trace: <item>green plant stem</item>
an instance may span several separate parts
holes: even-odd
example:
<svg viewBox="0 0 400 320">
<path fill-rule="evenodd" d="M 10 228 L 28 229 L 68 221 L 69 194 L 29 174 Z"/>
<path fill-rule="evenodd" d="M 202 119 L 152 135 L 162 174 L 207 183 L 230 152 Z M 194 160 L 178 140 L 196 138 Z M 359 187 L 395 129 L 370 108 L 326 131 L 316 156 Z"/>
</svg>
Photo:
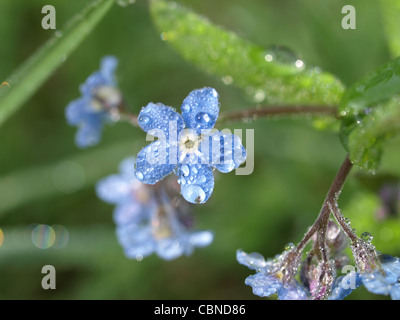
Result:
<svg viewBox="0 0 400 320">
<path fill-rule="evenodd" d="M 332 116 L 337 117 L 337 107 L 333 106 L 322 106 L 302 105 L 297 106 L 279 106 L 259 107 L 252 109 L 248 109 L 236 111 L 227 112 L 220 115 L 219 120 L 223 122 L 228 121 L 242 120 L 249 119 L 257 119 L 261 117 L 281 117 L 297 115 L 328 115 Z"/>
</svg>

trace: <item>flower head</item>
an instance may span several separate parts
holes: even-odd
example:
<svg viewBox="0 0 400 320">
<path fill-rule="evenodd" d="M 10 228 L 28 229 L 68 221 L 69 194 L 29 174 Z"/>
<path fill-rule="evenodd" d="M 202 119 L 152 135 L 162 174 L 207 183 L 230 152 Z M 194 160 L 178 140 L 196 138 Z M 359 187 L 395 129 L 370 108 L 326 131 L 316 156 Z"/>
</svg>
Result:
<svg viewBox="0 0 400 320">
<path fill-rule="evenodd" d="M 361 274 L 362 281 L 367 290 L 373 293 L 377 294 L 386 295 L 390 295 L 393 300 L 400 300 L 400 258 L 394 257 L 387 255 L 381 255 L 380 257 L 382 268 L 384 270 L 375 270 L 371 272 L 365 272 Z"/>
<path fill-rule="evenodd" d="M 144 257 L 154 253 L 166 260 L 174 259 L 182 255 L 190 255 L 195 247 L 203 247 L 209 245 L 213 239 L 213 234 L 209 231 L 199 231 L 193 230 L 187 221 L 188 215 L 188 205 L 175 202 L 166 189 L 172 190 L 170 186 L 166 187 L 164 185 L 148 186 L 137 180 L 134 174 L 134 158 L 127 158 L 120 164 L 120 174 L 110 176 L 100 181 L 97 185 L 97 193 L 100 198 L 109 203 L 117 205 L 114 212 L 114 220 L 117 226 L 117 237 L 127 257 L 140 260 Z"/>
<path fill-rule="evenodd" d="M 335 279 L 335 272 L 333 268 L 334 261 L 323 263 L 316 265 L 310 261 L 304 261 L 300 276 L 301 282 L 297 281 L 295 277 L 298 269 L 292 270 L 296 263 L 288 263 L 293 256 L 293 246 L 289 246 L 282 254 L 277 255 L 272 259 L 265 260 L 263 256 L 257 253 L 252 253 L 248 254 L 240 250 L 237 251 L 237 261 L 241 264 L 258 272 L 247 277 L 244 284 L 251 286 L 254 294 L 263 297 L 269 297 L 274 294 L 277 294 L 279 300 L 320 300 L 324 299 L 335 300 L 341 300 L 343 299 L 362 284 L 360 274 L 353 272 L 348 275 L 340 277 Z M 292 273 L 292 277 L 287 277 L 288 273 Z"/>
<path fill-rule="evenodd" d="M 179 176 L 178 181 L 181 187 L 181 193 L 186 200 L 192 203 L 205 203 L 213 192 L 214 184 L 213 167 L 222 172 L 230 172 L 244 162 L 246 158 L 246 152 L 239 137 L 213 129 L 218 117 L 219 111 L 218 93 L 212 88 L 204 88 L 191 92 L 185 99 L 181 107 L 182 115 L 178 114 L 173 108 L 162 104 L 149 103 L 146 107 L 142 108 L 138 118 L 138 124 L 145 132 L 159 139 L 141 150 L 137 156 L 136 163 L 136 177 L 141 181 L 147 184 L 154 184 L 161 180 L 174 171 Z"/>
<path fill-rule="evenodd" d="M 307 300 L 308 298 L 306 291 L 296 280 L 285 282 L 282 272 L 281 267 L 286 255 L 286 252 L 280 255 L 278 255 L 273 259 L 265 260 L 263 256 L 257 253 L 248 254 L 238 249 L 237 254 L 237 261 L 241 264 L 246 266 L 251 269 L 257 270 L 256 274 L 248 276 L 245 281 L 245 284 L 251 286 L 253 289 L 253 293 L 261 297 L 268 297 L 277 292 L 279 300 Z"/>
<path fill-rule="evenodd" d="M 69 103 L 65 111 L 67 122 L 71 125 L 77 126 L 78 130 L 75 137 L 75 142 L 78 147 L 84 148 L 98 144 L 100 140 L 102 131 L 103 123 L 111 120 L 111 114 L 121 102 L 122 97 L 120 92 L 116 87 L 116 83 L 114 77 L 114 73 L 118 62 L 116 58 L 111 56 L 106 56 L 101 61 L 101 69 L 89 76 L 85 83 L 80 86 L 81 97 Z"/>
</svg>

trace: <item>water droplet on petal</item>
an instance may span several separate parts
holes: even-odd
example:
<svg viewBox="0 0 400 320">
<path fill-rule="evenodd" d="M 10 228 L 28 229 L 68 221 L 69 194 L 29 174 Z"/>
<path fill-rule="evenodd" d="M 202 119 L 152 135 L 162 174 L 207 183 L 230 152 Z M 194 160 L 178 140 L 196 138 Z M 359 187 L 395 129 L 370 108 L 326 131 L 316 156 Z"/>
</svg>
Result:
<svg viewBox="0 0 400 320">
<path fill-rule="evenodd" d="M 149 117 L 145 115 L 141 115 L 140 117 L 139 115 L 138 121 L 140 125 L 145 125 L 150 122 L 150 117 Z"/>
<path fill-rule="evenodd" d="M 182 165 L 181 168 L 181 170 L 183 174 L 183 176 L 188 176 L 190 172 L 189 167 L 186 165 Z"/>
<path fill-rule="evenodd" d="M 192 184 L 186 186 L 182 186 L 181 191 L 182 194 L 185 199 L 190 202 L 199 204 L 205 201 L 206 195 L 204 191 L 200 186 Z"/>
<path fill-rule="evenodd" d="M 209 114 L 205 112 L 201 112 L 197 114 L 195 118 L 196 122 L 203 124 L 208 124 L 211 120 L 211 118 Z"/>
<path fill-rule="evenodd" d="M 144 176 L 142 172 L 138 171 L 136 171 L 135 174 L 138 180 L 143 180 Z"/>
<path fill-rule="evenodd" d="M 198 176 L 196 180 L 197 180 L 198 183 L 205 183 L 206 181 L 206 177 L 203 175 L 199 175 L 201 176 Z"/>
<path fill-rule="evenodd" d="M 246 256 L 246 258 L 247 262 L 251 265 L 256 265 L 260 267 L 264 266 L 265 264 L 266 263 L 264 258 L 261 254 L 257 253 L 251 253 Z"/>
<path fill-rule="evenodd" d="M 182 112 L 187 112 L 185 113 L 190 112 L 190 108 L 191 109 L 189 105 L 188 104 L 184 104 L 183 106 L 182 104 L 181 110 L 182 108 Z"/>
</svg>

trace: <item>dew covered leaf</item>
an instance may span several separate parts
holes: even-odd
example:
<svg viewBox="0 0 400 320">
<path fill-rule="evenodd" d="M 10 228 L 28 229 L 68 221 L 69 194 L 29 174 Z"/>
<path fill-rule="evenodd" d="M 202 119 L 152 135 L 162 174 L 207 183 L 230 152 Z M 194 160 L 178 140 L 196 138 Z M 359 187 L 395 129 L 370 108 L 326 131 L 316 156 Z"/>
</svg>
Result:
<svg viewBox="0 0 400 320">
<path fill-rule="evenodd" d="M 388 46 L 393 57 L 396 57 L 400 55 L 400 36 L 399 38 L 400 32 L 400 0 L 382 0 L 378 2 L 380 3 L 382 12 L 384 25 L 386 33 L 386 37 L 388 42 Z"/>
<path fill-rule="evenodd" d="M 224 83 L 236 85 L 244 90 L 256 103 L 283 104 L 292 104 L 333 105 L 338 104 L 344 89 L 342 83 L 331 74 L 323 72 L 319 69 L 307 67 L 305 63 L 288 50 L 277 47 L 266 49 L 256 45 L 232 32 L 227 31 L 215 25 L 205 18 L 173 2 L 162 0 L 152 0 L 150 9 L 153 19 L 161 34 L 161 38 L 173 46 L 182 56 L 186 60 L 192 63 L 203 71 L 221 78 Z"/>
<path fill-rule="evenodd" d="M 365 169 L 370 170 L 376 170 L 381 157 L 384 145 L 384 141 L 390 138 L 396 134 L 400 133 L 400 98 L 396 97 L 385 103 L 373 109 L 370 114 L 363 119 L 348 136 L 348 146 L 352 161 L 353 161 Z"/>
<path fill-rule="evenodd" d="M 341 135 L 341 139 L 343 144 L 350 154 L 350 158 L 354 163 L 367 170 L 372 171 L 377 169 L 382 154 L 383 142 L 400 131 L 400 101 L 397 95 L 400 95 L 400 57 L 386 64 L 377 70 L 356 83 L 347 90 L 344 95 L 339 107 L 339 114 L 342 118 Z"/>
</svg>

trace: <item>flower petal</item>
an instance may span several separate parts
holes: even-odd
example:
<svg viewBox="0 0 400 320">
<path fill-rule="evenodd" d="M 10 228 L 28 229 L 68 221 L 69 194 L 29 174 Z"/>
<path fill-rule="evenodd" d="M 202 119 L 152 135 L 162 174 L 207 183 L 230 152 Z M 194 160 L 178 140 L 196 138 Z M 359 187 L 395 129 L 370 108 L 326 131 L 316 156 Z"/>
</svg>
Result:
<svg viewBox="0 0 400 320">
<path fill-rule="evenodd" d="M 264 258 L 261 254 L 257 253 L 252 253 L 248 254 L 241 250 L 237 250 L 236 258 L 239 263 L 251 269 L 258 270 L 264 268 L 267 264 Z"/>
<path fill-rule="evenodd" d="M 123 159 L 119 166 L 119 171 L 123 177 L 127 180 L 130 180 L 132 184 L 137 183 L 139 183 L 136 178 L 136 177 L 134 173 L 135 163 L 135 158 L 133 157 L 130 157 Z"/>
<path fill-rule="evenodd" d="M 329 295 L 329 300 L 342 300 L 347 296 L 354 290 L 363 284 L 362 283 L 362 282 L 360 274 L 353 271 L 348 275 L 342 276 L 338 278 L 336 278 L 332 286 L 332 292 L 330 296 Z"/>
<path fill-rule="evenodd" d="M 101 61 L 101 68 L 100 72 L 104 78 L 105 84 L 114 86 L 116 85 L 115 81 L 115 77 L 114 75 L 118 64 L 118 60 L 116 57 L 112 56 L 105 56 Z"/>
<path fill-rule="evenodd" d="M 367 290 L 375 294 L 388 295 L 390 292 L 391 286 L 392 285 L 387 283 L 385 276 L 380 273 L 379 271 L 376 271 L 372 273 L 365 273 L 361 275 L 363 284 Z"/>
<path fill-rule="evenodd" d="M 150 102 L 147 106 L 142 108 L 139 114 L 138 119 L 138 123 L 141 128 L 146 132 L 161 139 L 167 139 L 170 137 L 176 141 L 179 133 L 184 127 L 183 119 L 172 107 L 166 106 L 160 103 L 156 104 Z"/>
<path fill-rule="evenodd" d="M 219 112 L 219 107 L 218 94 L 216 90 L 212 88 L 206 87 L 202 89 L 194 90 L 185 98 L 181 107 L 183 120 L 188 128 L 195 129 L 199 135 L 202 130 L 207 130 L 213 128 L 217 120 Z"/>
<path fill-rule="evenodd" d="M 155 243 L 151 233 L 151 226 L 139 226 L 135 224 L 130 224 L 117 228 L 117 237 L 127 257 L 137 259 L 142 258 L 149 255 L 153 253 L 155 249 Z"/>
<path fill-rule="evenodd" d="M 175 164 L 169 164 L 169 149 L 165 141 L 157 140 L 144 148 L 139 152 L 136 159 L 135 168 L 135 174 L 137 179 L 142 182 L 148 184 L 154 184 L 161 180 L 172 172 L 176 166 L 177 161 L 175 158 Z"/>
<path fill-rule="evenodd" d="M 130 182 L 119 175 L 111 175 L 99 181 L 96 186 L 96 192 L 98 197 L 104 201 L 112 204 L 116 204 L 124 200 L 129 196 L 132 189 Z"/>
<path fill-rule="evenodd" d="M 83 121 L 87 116 L 88 110 L 87 112 L 87 107 L 90 102 L 88 99 L 84 98 L 80 98 L 70 102 L 67 106 L 65 110 L 65 114 L 67 121 L 69 125 L 77 125 Z"/>
<path fill-rule="evenodd" d="M 282 286 L 278 291 L 278 296 L 279 300 L 309 300 L 305 291 L 301 286 L 296 283 L 296 284 L 291 286 L 285 287 L 287 286 Z"/>
<path fill-rule="evenodd" d="M 207 231 L 194 231 L 196 232 L 191 232 L 188 236 L 190 245 L 194 247 L 204 247 L 209 245 L 212 243 L 214 236 L 213 232 Z"/>
<path fill-rule="evenodd" d="M 82 85 L 80 85 L 80 90 L 83 96 L 90 97 L 94 95 L 96 89 L 102 86 L 115 86 L 116 84 L 114 77 L 114 73 L 118 63 L 116 57 L 107 56 L 101 60 L 101 70 L 97 71 L 90 75 Z"/>
<path fill-rule="evenodd" d="M 397 283 L 400 278 L 400 259 L 396 257 L 394 257 L 387 255 L 383 255 L 381 256 L 382 266 L 386 274 L 386 282 L 389 283 Z"/>
<path fill-rule="evenodd" d="M 157 255 L 165 260 L 172 260 L 177 258 L 184 254 L 184 246 L 180 239 L 174 237 L 172 238 L 166 238 L 158 241 L 156 247 L 156 251 Z"/>
<path fill-rule="evenodd" d="M 217 131 L 204 139 L 203 140 L 200 146 L 200 151 L 202 155 L 202 163 L 207 163 L 217 168 L 220 172 L 227 173 L 239 167 L 246 159 L 246 150 L 242 144 L 241 139 L 237 136 L 229 133 L 225 133 L 221 131 Z"/>
<path fill-rule="evenodd" d="M 248 276 L 245 281 L 245 284 L 251 286 L 253 289 L 253 294 L 262 297 L 268 297 L 273 294 L 277 292 L 282 286 L 282 282 L 277 278 L 271 275 L 262 273 L 256 273 L 256 274 Z"/>
<path fill-rule="evenodd" d="M 97 145 L 101 139 L 101 135 L 103 124 L 103 120 L 100 115 L 96 115 L 91 117 L 86 117 L 86 121 L 82 122 L 77 132 L 75 137 L 75 141 L 76 145 L 80 148 L 85 148 L 91 146 Z"/>
<path fill-rule="evenodd" d="M 392 287 L 390 291 L 390 295 L 393 301 L 394 300 L 400 300 L 400 283 L 395 283 L 397 284 L 392 285 Z"/>
<path fill-rule="evenodd" d="M 134 224 L 138 223 L 143 219 L 144 209 L 142 204 L 134 200 L 128 199 L 127 201 L 121 202 L 117 205 L 114 211 L 113 218 L 115 223 L 122 226 L 134 223 Z"/>
<path fill-rule="evenodd" d="M 212 170 L 211 166 L 199 164 L 184 164 L 179 166 L 178 175 L 179 177 L 178 182 L 181 186 L 181 193 L 184 198 L 189 202 L 198 204 L 206 202 L 212 193 L 214 186 L 214 179 Z"/>
</svg>

